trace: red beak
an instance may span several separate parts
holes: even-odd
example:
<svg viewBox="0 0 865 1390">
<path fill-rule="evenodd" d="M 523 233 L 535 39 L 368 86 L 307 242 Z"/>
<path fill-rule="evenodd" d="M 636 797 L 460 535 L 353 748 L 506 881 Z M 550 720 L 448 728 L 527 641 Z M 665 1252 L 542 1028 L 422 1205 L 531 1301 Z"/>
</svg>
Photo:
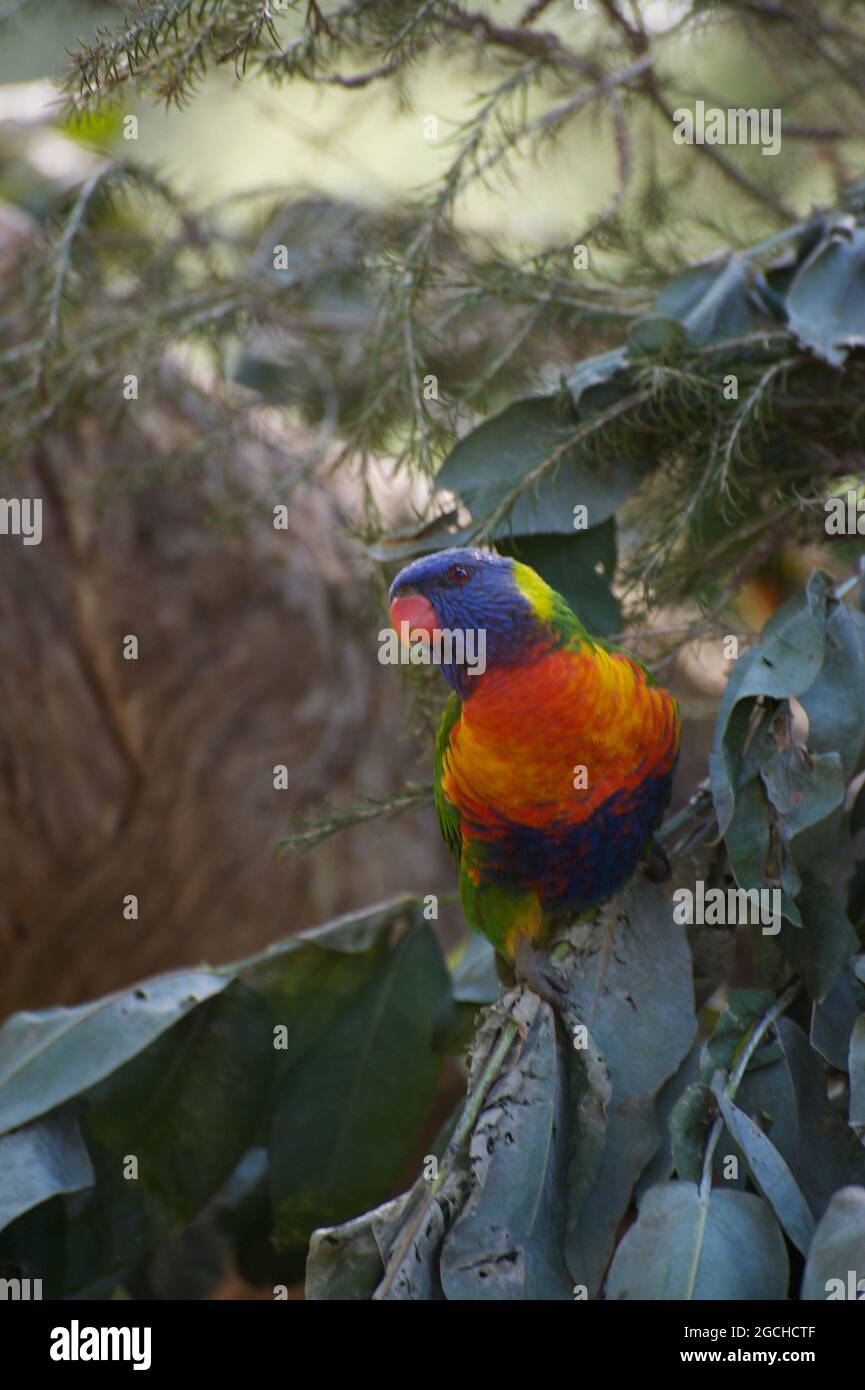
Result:
<svg viewBox="0 0 865 1390">
<path fill-rule="evenodd" d="M 414 594 L 403 597 L 396 597 L 390 605 L 390 615 L 394 629 L 399 633 L 402 623 L 409 623 L 409 633 L 420 630 L 431 636 L 437 630 L 439 625 L 433 607 L 425 597 L 419 594 Z"/>
</svg>

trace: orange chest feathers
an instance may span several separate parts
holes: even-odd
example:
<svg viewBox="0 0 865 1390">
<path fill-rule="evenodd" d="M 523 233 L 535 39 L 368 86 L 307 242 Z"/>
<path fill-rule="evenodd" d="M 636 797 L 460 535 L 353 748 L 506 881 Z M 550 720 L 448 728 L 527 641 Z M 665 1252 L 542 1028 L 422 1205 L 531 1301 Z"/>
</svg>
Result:
<svg viewBox="0 0 865 1390">
<path fill-rule="evenodd" d="M 464 706 L 452 729 L 444 763 L 443 789 L 448 798 L 474 823 L 505 819 L 540 828 L 552 821 L 577 824 L 588 819 L 599 805 L 613 795 L 669 771 L 677 754 L 680 724 L 676 702 L 669 692 L 648 682 L 642 669 L 625 655 L 584 643 L 578 650 L 560 649 L 545 653 L 529 665 L 485 673 Z"/>
</svg>

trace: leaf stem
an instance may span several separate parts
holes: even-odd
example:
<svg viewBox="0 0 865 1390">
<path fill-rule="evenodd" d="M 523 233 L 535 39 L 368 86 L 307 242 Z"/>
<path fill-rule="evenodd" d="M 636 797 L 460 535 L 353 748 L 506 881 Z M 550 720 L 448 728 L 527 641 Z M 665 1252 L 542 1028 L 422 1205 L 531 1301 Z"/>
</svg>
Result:
<svg viewBox="0 0 865 1390">
<path fill-rule="evenodd" d="M 504 1024 L 498 1043 L 491 1052 L 475 1088 L 468 1098 L 459 1121 L 448 1144 L 437 1175 L 432 1184 L 431 1191 L 433 1195 L 441 1188 L 453 1165 L 454 1160 L 474 1127 L 490 1088 L 518 1031 L 518 1024 L 510 1017 Z"/>
</svg>

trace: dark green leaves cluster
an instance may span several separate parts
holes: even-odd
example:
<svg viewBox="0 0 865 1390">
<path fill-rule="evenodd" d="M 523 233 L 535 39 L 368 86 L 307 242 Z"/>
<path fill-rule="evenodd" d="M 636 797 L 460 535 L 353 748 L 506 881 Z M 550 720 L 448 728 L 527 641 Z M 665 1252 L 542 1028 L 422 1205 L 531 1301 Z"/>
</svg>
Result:
<svg viewBox="0 0 865 1390">
<path fill-rule="evenodd" d="M 831 576 L 816 572 L 804 591 L 775 612 L 758 643 L 736 661 L 721 701 L 710 764 L 713 797 L 732 872 L 740 889 L 775 889 L 785 919 L 777 942 L 817 1003 L 825 999 L 857 945 L 857 909 L 849 891 L 861 853 L 854 808 L 845 810 L 846 788 L 865 764 L 865 618 L 859 610 L 833 596 Z"/>
<path fill-rule="evenodd" d="M 191 1228 L 208 1220 L 256 1251 L 259 1265 L 248 1272 L 262 1281 L 298 1278 L 313 1227 L 342 1220 L 381 1199 L 391 1189 L 421 1131 L 438 1084 L 441 1060 L 433 1045 L 434 1031 L 452 1005 L 449 978 L 433 935 L 412 900 L 403 900 L 306 934 L 235 967 L 171 974 L 91 1005 L 14 1016 L 0 1032 L 0 1164 L 2 1168 L 0 1263 L 44 1281 L 46 1296 L 110 1292 L 117 1286 L 146 1290 L 147 1259 Z"/>
</svg>

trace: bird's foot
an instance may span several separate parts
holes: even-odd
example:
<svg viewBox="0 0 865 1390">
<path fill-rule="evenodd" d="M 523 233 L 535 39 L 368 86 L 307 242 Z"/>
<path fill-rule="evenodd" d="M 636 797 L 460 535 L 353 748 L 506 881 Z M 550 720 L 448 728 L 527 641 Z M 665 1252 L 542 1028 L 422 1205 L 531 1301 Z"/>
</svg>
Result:
<svg viewBox="0 0 865 1390">
<path fill-rule="evenodd" d="M 527 984 L 531 990 L 548 1003 L 559 1013 L 563 1015 L 568 1006 L 568 985 L 563 975 L 551 962 L 545 953 L 534 948 L 529 941 L 518 941 L 514 951 L 514 973 L 517 981 Z"/>
<path fill-rule="evenodd" d="M 643 853 L 644 870 L 647 877 L 653 882 L 659 883 L 668 881 L 672 873 L 670 861 L 664 849 L 657 839 L 653 837 L 648 843 Z"/>
</svg>

